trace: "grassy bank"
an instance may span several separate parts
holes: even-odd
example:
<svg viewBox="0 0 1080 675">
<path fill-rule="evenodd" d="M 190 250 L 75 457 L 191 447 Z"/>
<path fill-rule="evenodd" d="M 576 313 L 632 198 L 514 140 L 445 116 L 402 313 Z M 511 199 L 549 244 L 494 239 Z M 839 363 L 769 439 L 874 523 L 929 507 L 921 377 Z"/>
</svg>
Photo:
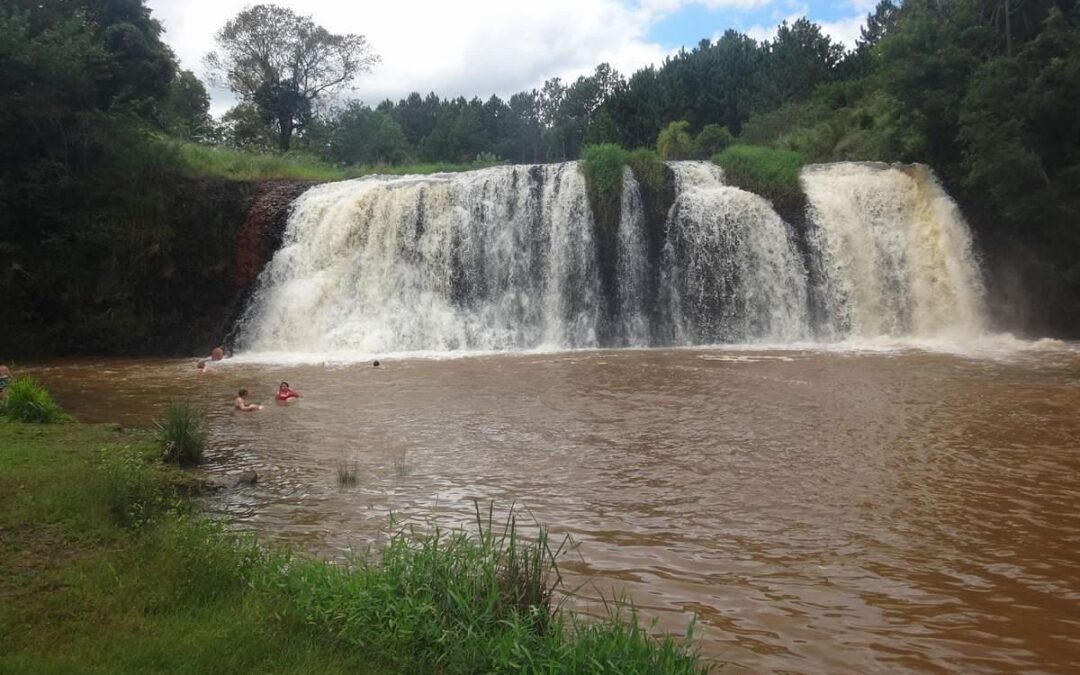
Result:
<svg viewBox="0 0 1080 675">
<path fill-rule="evenodd" d="M 397 533 L 379 554 L 342 567 L 266 551 L 245 538 L 229 535 L 194 512 L 183 494 L 191 484 L 190 474 L 161 464 L 161 448 L 150 435 L 80 424 L 30 425 L 0 419 L 0 626 L 0 673 L 412 673 L 416 672 L 671 673 L 704 672 L 703 666 L 676 641 L 652 639 L 628 613 L 604 622 L 579 622 L 552 607 L 555 554 L 544 540 L 529 542 L 516 534 L 513 522 L 498 524 L 483 516 L 479 532 Z"/>
<path fill-rule="evenodd" d="M 181 170 L 188 175 L 238 181 L 290 180 L 297 181 L 326 182 L 377 174 L 392 175 L 420 175 L 466 171 L 491 166 L 493 162 L 453 163 L 417 163 L 398 165 L 371 165 L 340 167 L 324 162 L 313 156 L 301 153 L 258 153 L 241 151 L 189 142 L 168 141 L 167 145 L 176 156 Z"/>
</svg>

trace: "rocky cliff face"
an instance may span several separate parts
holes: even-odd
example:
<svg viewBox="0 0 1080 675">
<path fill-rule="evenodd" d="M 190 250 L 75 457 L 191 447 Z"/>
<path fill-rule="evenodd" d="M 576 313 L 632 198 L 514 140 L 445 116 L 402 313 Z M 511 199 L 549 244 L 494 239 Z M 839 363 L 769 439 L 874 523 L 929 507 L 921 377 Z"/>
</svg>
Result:
<svg viewBox="0 0 1080 675">
<path fill-rule="evenodd" d="M 202 353 L 225 341 L 261 268 L 278 247 L 291 202 L 312 184 L 292 182 L 234 182 L 178 176 L 136 198 L 128 197 L 86 214 L 81 229 L 59 246 L 53 241 L 15 251 L 0 251 L 5 273 L 0 280 L 6 325 L 0 333 L 0 354 L 5 358 L 72 354 L 181 355 Z"/>
</svg>

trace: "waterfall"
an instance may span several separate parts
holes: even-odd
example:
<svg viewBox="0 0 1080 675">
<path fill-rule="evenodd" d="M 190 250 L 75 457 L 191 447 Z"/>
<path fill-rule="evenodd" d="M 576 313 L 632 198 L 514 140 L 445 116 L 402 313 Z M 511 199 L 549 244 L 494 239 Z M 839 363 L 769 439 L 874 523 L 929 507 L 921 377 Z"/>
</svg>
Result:
<svg viewBox="0 0 1080 675">
<path fill-rule="evenodd" d="M 974 257 L 970 233 L 956 206 L 925 167 L 858 163 L 841 163 L 805 167 L 801 177 L 808 201 L 809 239 L 816 289 L 824 310 L 820 332 L 824 338 L 892 336 L 971 338 L 984 332 L 983 288 Z"/>
<path fill-rule="evenodd" d="M 649 298 L 646 222 L 640 187 L 629 168 L 624 168 L 623 187 L 621 202 L 620 221 L 618 227 L 617 272 L 620 307 L 620 328 L 624 344 L 643 346 L 650 344 L 650 331 L 648 315 Z"/>
<path fill-rule="evenodd" d="M 582 347 L 595 346 L 598 293 L 592 222 L 583 178 L 574 163 L 528 167 L 500 167 L 456 174 L 397 178 L 375 177 L 329 184 L 311 189 L 297 200 L 280 249 L 265 270 L 255 297 L 243 321 L 239 346 L 253 351 L 355 351 L 369 353 L 428 350 L 501 350 L 543 346 Z"/>
<path fill-rule="evenodd" d="M 806 269 L 794 243 L 792 232 L 764 198 L 724 184 L 721 170 L 707 162 L 675 162 L 670 165 L 675 173 L 676 199 L 668 218 L 663 268 L 663 287 L 669 304 L 677 342 L 684 344 L 755 341 L 786 342 L 807 338 L 809 334 Z"/>
<path fill-rule="evenodd" d="M 620 218 L 615 232 L 599 232 L 592 216 L 585 181 L 576 163 L 498 167 L 461 173 L 398 177 L 380 176 L 320 185 L 296 199 L 279 248 L 260 275 L 256 291 L 238 327 L 238 348 L 256 352 L 362 353 L 707 344 L 729 342 L 787 343 L 811 339 L 840 340 L 850 337 L 972 335 L 982 331 L 982 290 L 968 231 L 955 206 L 925 167 L 843 164 L 808 167 L 801 176 L 808 200 L 807 223 L 785 223 L 766 199 L 724 183 L 723 171 L 707 162 L 671 162 L 674 201 L 656 206 L 628 168 L 624 171 Z"/>
</svg>

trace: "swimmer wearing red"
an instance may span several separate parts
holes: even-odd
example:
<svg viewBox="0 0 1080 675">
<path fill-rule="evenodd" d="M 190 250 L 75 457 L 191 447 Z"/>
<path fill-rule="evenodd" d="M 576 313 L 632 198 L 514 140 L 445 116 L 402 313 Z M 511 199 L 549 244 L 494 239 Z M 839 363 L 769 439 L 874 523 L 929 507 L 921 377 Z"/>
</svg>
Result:
<svg viewBox="0 0 1080 675">
<path fill-rule="evenodd" d="M 291 400 L 300 398 L 300 394 L 291 388 L 287 382 L 281 382 L 278 390 L 276 394 L 276 401 L 286 403 Z"/>
</svg>

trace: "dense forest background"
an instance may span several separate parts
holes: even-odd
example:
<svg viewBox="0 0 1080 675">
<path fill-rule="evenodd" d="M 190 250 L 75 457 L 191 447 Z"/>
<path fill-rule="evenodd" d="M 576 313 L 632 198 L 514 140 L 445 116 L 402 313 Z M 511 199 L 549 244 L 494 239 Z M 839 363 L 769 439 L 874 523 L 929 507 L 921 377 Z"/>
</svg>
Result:
<svg viewBox="0 0 1080 675">
<path fill-rule="evenodd" d="M 1068 0 L 883 0 L 869 16 L 856 47 L 847 51 L 805 18 L 779 27 L 775 37 L 760 43 L 734 30 L 625 77 L 605 64 L 572 82 L 550 79 L 541 88 L 501 97 L 444 99 L 433 93 L 370 105 L 341 96 L 305 96 L 287 78 L 238 92 L 240 103 L 218 120 L 211 119 L 205 85 L 192 72 L 181 70 L 143 0 L 5 0 L 0 12 L 0 297 L 5 317 L 0 350 L 11 352 L 148 352 L 190 349 L 185 330 L 207 305 L 219 306 L 237 293 L 230 285 L 236 235 L 261 187 L 249 179 L 348 176 L 348 167 L 390 167 L 418 162 L 468 164 L 575 160 L 596 144 L 655 149 L 665 158 L 710 157 L 734 144 L 769 146 L 805 162 L 853 160 L 925 162 L 934 168 L 970 220 L 985 261 L 996 318 L 1002 328 L 1042 335 L 1080 337 L 1080 2 Z M 234 175 L 219 170 L 226 151 L 246 157 L 273 157 L 280 174 Z M 330 43 L 361 39 L 322 33 Z M 288 170 L 291 164 L 319 169 L 307 174 Z"/>
</svg>

